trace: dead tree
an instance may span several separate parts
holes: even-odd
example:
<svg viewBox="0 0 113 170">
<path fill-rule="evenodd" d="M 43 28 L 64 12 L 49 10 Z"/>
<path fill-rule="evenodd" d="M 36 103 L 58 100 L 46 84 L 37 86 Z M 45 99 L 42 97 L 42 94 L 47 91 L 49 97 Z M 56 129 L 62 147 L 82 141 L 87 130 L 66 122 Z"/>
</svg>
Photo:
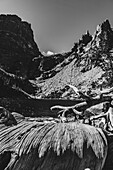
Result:
<svg viewBox="0 0 113 170">
<path fill-rule="evenodd" d="M 60 109 L 60 112 L 58 112 L 59 118 L 38 118 L 25 118 L 20 115 L 16 113 L 12 113 L 17 122 L 17 125 L 6 126 L 3 124 L 1 124 L 0 137 L 0 146 L 1 144 L 0 153 L 1 156 L 5 152 L 11 153 L 11 159 L 6 166 L 5 170 L 19 170 L 23 168 L 27 170 L 39 169 L 40 167 L 44 170 L 60 170 L 58 169 L 64 170 L 73 169 L 80 170 L 89 168 L 93 170 L 103 170 L 104 162 L 105 166 L 104 170 L 113 170 L 107 165 L 111 163 L 111 158 L 107 157 L 107 164 L 105 162 L 107 154 L 108 156 L 110 151 L 113 156 L 112 149 L 111 151 L 113 140 L 110 139 L 113 135 L 111 131 L 104 133 L 103 129 L 85 124 L 84 119 L 86 120 L 87 118 L 92 122 L 98 118 L 99 119 L 109 114 L 109 120 L 113 119 L 111 115 L 112 107 L 112 94 L 113 88 L 107 90 L 101 91 L 95 98 L 89 95 L 82 92 L 75 88 L 76 93 L 81 97 L 81 103 L 68 107 L 58 106 L 54 106 L 50 109 Z M 104 113 L 99 115 L 90 114 L 85 111 L 90 107 L 96 105 L 103 102 L 108 102 L 109 104 L 104 106 Z M 110 124 L 110 122 L 107 123 Z"/>
<path fill-rule="evenodd" d="M 63 121 L 68 120 L 68 116 L 70 115 L 75 117 L 75 120 L 80 120 L 80 119 L 84 120 L 85 119 L 89 119 L 89 124 L 91 124 L 91 121 L 102 118 L 105 118 L 105 123 L 107 124 L 103 127 L 105 127 L 105 130 L 112 132 L 113 130 L 113 96 L 112 91 L 113 93 L 113 87 L 109 89 L 100 91 L 99 94 L 98 94 L 94 97 L 91 96 L 82 92 L 75 87 L 71 85 L 69 85 L 75 92 L 78 96 L 79 98 L 80 96 L 82 100 L 81 101 L 79 104 L 76 104 L 73 106 L 66 107 L 58 105 L 51 107 L 51 110 L 54 110 L 57 109 L 61 111 L 58 111 L 59 118 L 60 116 Z M 93 113 L 87 115 L 87 114 L 86 110 L 91 107 L 101 103 L 105 103 L 103 105 L 104 113 L 98 115 L 94 115 Z M 84 124 L 84 121 L 83 122 Z"/>
</svg>

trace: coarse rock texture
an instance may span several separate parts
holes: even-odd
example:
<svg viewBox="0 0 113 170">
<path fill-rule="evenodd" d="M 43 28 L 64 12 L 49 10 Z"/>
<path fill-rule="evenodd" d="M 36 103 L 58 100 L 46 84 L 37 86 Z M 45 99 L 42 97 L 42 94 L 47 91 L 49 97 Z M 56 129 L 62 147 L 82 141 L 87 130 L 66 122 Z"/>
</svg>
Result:
<svg viewBox="0 0 113 170">
<path fill-rule="evenodd" d="M 106 20 L 100 25 L 98 25 L 96 30 L 93 36 L 90 35 L 89 32 L 82 36 L 82 40 L 81 38 L 78 43 L 75 43 L 68 56 L 63 62 L 63 64 L 61 63 L 55 67 L 52 71 L 54 76 L 47 77 L 47 79 L 42 79 L 38 77 L 35 82 L 39 88 L 38 95 L 39 97 L 44 98 L 63 98 L 68 99 L 68 98 L 72 99 L 76 98 L 73 91 L 67 87 L 68 83 L 75 86 L 83 91 L 89 92 L 91 89 L 98 90 L 102 87 L 105 88 L 109 88 L 113 83 L 113 31 L 110 24 L 108 20 Z"/>
<path fill-rule="evenodd" d="M 34 40 L 34 37 L 32 29 L 30 24 L 26 22 L 21 20 L 22 19 L 15 15 L 0 15 L 0 105 L 5 107 L 11 110 L 12 105 L 14 110 L 16 109 L 16 105 L 18 105 L 17 110 L 18 112 L 21 106 L 18 100 L 22 99 L 24 100 L 28 100 L 28 96 L 25 94 L 31 95 L 35 95 L 36 91 L 36 89 L 32 83 L 29 80 L 31 77 L 34 78 L 34 71 L 35 67 L 37 67 L 35 62 L 33 60 L 36 56 L 40 58 L 41 54 Z"/>
<path fill-rule="evenodd" d="M 38 80 L 44 80 L 50 78 L 54 76 L 64 68 L 65 66 L 70 64 L 76 57 L 77 60 L 79 51 L 82 51 L 84 46 L 85 46 L 92 40 L 92 36 L 88 33 L 90 32 L 88 30 L 87 33 L 82 36 L 82 40 L 81 38 L 78 43 L 75 43 L 72 49 L 71 50 L 71 51 L 63 53 L 60 54 L 60 53 L 49 56 L 44 56 L 43 55 L 42 60 L 39 67 L 40 73 L 39 77 L 38 75 Z M 37 61 L 37 58 L 36 59 Z"/>
<path fill-rule="evenodd" d="M 28 94 L 26 93 L 34 95 L 35 93 L 36 88 L 26 79 L 19 77 L 13 74 L 7 72 L 0 68 L 0 87 L 1 91 L 0 93 L 0 97 L 18 97 L 20 94 L 20 97 L 27 97 L 29 96 L 25 95 L 25 93 Z"/>
<path fill-rule="evenodd" d="M 34 36 L 33 32 L 31 28 L 31 24 L 25 21 L 22 21 L 22 19 L 16 15 L 2 15 L 4 14 L 0 15 L 0 67 L 7 71 L 8 72 L 22 77 L 26 79 L 33 79 L 36 77 L 43 77 L 44 79 L 50 77 L 54 75 L 52 71 L 51 70 L 57 65 L 70 55 L 70 53 L 58 54 L 49 57 L 45 56 L 42 55 L 35 41 L 34 40 Z"/>
<path fill-rule="evenodd" d="M 10 110 L 11 111 L 15 111 L 20 112 L 26 114 L 30 116 L 32 113 L 31 108 L 32 108 L 32 103 L 28 97 L 33 96 L 35 95 L 36 91 L 36 87 L 31 84 L 28 80 L 13 74 L 7 72 L 0 68 L 0 106 L 2 106 Z M 30 109 L 30 105 L 31 107 Z M 26 108 L 27 106 L 27 110 Z M 31 102 L 31 105 L 30 104 Z"/>
<path fill-rule="evenodd" d="M 39 86 L 39 90 L 41 85 L 41 92 L 38 93 L 39 96 L 40 94 L 42 98 L 58 98 L 73 99 L 75 97 L 76 99 L 76 94 L 74 94 L 73 90 L 69 89 L 70 88 L 66 86 L 69 84 L 71 84 L 77 87 L 82 89 L 83 91 L 87 91 L 89 87 L 90 89 L 92 86 L 93 81 L 96 82 L 98 82 L 104 72 L 101 68 L 97 67 L 94 68 L 84 73 L 81 72 L 81 68 L 79 67 L 78 69 L 75 65 L 75 63 L 76 59 L 74 60 L 55 76 L 47 80 L 40 83 Z"/>
<path fill-rule="evenodd" d="M 38 48 L 36 42 L 35 44 L 33 32 L 31 28 L 31 24 L 21 20 L 22 19 L 15 15 L 0 15 L 0 67 L 9 72 L 22 77 L 25 78 L 35 77 L 33 75 L 33 69 L 32 65 L 35 65 L 33 64 L 33 60 L 35 57 L 39 57 L 41 54 Z"/>
<path fill-rule="evenodd" d="M 56 73 L 61 71 L 61 69 L 72 61 L 75 57 L 72 55 L 71 57 L 71 53 L 73 52 L 66 52 L 68 53 L 56 54 L 49 56 L 42 56 L 40 64 L 38 68 L 38 73 L 40 73 L 36 75 L 38 75 L 38 79 L 43 80 L 47 79 L 54 76 L 55 74 L 56 76 Z M 38 58 L 35 58 L 35 60 L 36 62 Z"/>
</svg>

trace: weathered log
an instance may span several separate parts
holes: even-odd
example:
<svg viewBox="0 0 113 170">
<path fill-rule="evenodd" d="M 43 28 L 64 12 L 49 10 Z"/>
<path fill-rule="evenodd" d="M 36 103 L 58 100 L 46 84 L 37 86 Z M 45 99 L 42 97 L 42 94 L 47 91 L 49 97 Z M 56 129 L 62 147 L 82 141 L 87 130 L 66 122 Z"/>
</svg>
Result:
<svg viewBox="0 0 113 170">
<path fill-rule="evenodd" d="M 5 170 L 18 170 L 22 169 L 31 170 L 35 169 L 50 170 L 68 170 L 68 169 L 72 170 L 73 168 L 77 170 L 82 170 L 86 168 L 89 168 L 93 170 L 101 170 L 104 164 L 107 153 L 107 141 L 105 136 L 101 129 L 95 128 L 95 127 L 79 123 L 80 122 L 72 122 L 64 123 L 60 122 L 60 119 L 53 119 L 43 118 L 42 120 L 39 118 L 25 118 L 20 115 L 16 113 L 12 113 L 15 117 L 18 123 L 16 126 L 10 127 L 6 127 L 2 126 L 0 133 L 0 154 L 4 153 L 4 151 L 8 151 L 12 153 L 12 157 L 10 161 Z"/>
<path fill-rule="evenodd" d="M 32 170 L 41 168 L 41 170 L 51 170 L 49 169 L 56 170 L 66 170 L 70 169 L 83 170 L 86 168 L 90 168 L 92 170 L 102 170 L 105 163 L 105 169 L 109 163 L 110 158 L 107 155 L 107 149 L 108 147 L 108 155 L 109 153 L 109 147 L 110 143 L 106 142 L 109 141 L 109 132 L 106 137 L 102 130 L 93 126 L 88 125 L 80 123 L 79 120 L 72 120 L 67 122 L 63 122 L 58 118 L 25 118 L 15 113 L 12 113 L 16 119 L 18 124 L 10 127 L 1 126 L 0 135 L 0 154 L 2 154 L 6 151 L 11 153 L 11 158 L 7 165 L 7 168 L 4 170 L 19 170 L 23 168 L 27 170 Z M 103 93 L 108 95 L 107 96 L 101 95 L 98 97 L 92 98 L 91 102 L 87 101 L 82 102 L 82 106 L 84 102 L 87 109 L 91 105 L 92 107 L 92 99 L 94 104 L 99 104 L 101 99 L 101 101 L 112 100 L 112 98 L 107 91 Z M 65 107 L 63 108 L 74 109 L 81 107 L 81 103 L 76 105 L 73 107 Z M 79 112 L 75 110 L 75 114 L 78 114 Z M 105 161 L 106 159 L 106 164 Z"/>
<path fill-rule="evenodd" d="M 82 113 L 80 114 L 84 113 L 85 110 L 95 105 L 99 104 L 103 102 L 109 102 L 107 101 L 111 102 L 112 98 L 112 95 L 109 94 L 113 91 L 113 88 L 111 88 L 103 91 L 100 91 L 100 95 L 99 93 L 96 97 L 91 97 L 89 96 L 88 98 L 88 95 L 86 95 L 79 91 L 78 92 L 81 96 L 84 100 L 85 99 L 83 102 L 76 104 L 72 106 L 66 107 L 57 105 L 52 107 L 51 106 L 51 110 L 58 109 L 62 110 L 63 114 L 64 113 L 70 110 L 71 109 L 76 115 L 77 111 L 81 111 Z"/>
<path fill-rule="evenodd" d="M 97 158 L 96 157 L 93 152 L 91 148 L 86 149 L 86 145 L 84 151 L 84 158 L 80 159 L 75 153 L 69 150 L 65 150 L 67 151 L 63 154 L 59 156 L 57 156 L 55 152 L 51 150 L 46 153 L 44 157 L 40 158 L 39 158 L 36 150 L 32 151 L 28 154 L 22 155 L 19 159 L 15 164 L 12 169 L 13 170 L 19 170 L 22 168 L 28 170 L 40 169 L 41 167 L 41 170 L 72 170 L 73 168 L 76 170 L 82 170 L 86 168 L 90 168 L 92 170 L 101 170 L 102 168 L 102 160 Z"/>
</svg>

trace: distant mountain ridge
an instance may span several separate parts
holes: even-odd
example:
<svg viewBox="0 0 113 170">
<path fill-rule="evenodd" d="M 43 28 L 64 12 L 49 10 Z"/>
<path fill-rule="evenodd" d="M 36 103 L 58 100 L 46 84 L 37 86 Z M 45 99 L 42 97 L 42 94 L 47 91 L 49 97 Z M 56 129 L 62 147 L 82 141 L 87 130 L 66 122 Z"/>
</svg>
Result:
<svg viewBox="0 0 113 170">
<path fill-rule="evenodd" d="M 43 74 L 37 78 L 37 81 L 35 81 L 40 90 L 37 93 L 38 96 L 44 98 L 75 98 L 74 94 L 71 89 L 70 90 L 68 86 L 67 88 L 67 84 L 71 84 L 87 92 L 91 89 L 93 88 L 95 89 L 99 89 L 101 85 L 104 88 L 112 86 L 113 74 L 113 30 L 110 25 L 109 20 L 105 20 L 101 25 L 98 25 L 94 35 L 90 35 L 89 31 L 85 34 L 82 37 L 79 41 L 79 42 L 74 44 L 73 48 L 68 52 L 63 54 L 59 54 L 50 56 L 50 63 L 51 63 L 51 56 L 53 59 L 53 61 L 57 61 L 57 57 L 63 58 L 62 61 L 55 65 L 54 65 L 52 69 L 43 72 Z"/>
</svg>

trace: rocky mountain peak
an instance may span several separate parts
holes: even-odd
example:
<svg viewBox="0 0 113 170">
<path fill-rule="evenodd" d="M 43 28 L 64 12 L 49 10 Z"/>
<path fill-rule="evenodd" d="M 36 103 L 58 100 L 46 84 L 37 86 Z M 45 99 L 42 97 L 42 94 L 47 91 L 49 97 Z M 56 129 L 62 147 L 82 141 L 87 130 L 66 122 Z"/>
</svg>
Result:
<svg viewBox="0 0 113 170">
<path fill-rule="evenodd" d="M 95 32 L 93 36 L 92 43 L 91 41 L 92 46 L 94 46 L 98 48 L 102 48 L 101 49 L 106 51 L 109 50 L 113 47 L 113 31 L 110 24 L 109 20 L 107 20 L 109 19 L 105 20 L 102 24 L 98 25 Z"/>
<path fill-rule="evenodd" d="M 84 49 L 83 53 L 79 53 L 78 67 L 79 66 L 84 65 L 82 71 L 84 72 L 89 70 L 97 66 L 101 67 L 103 70 L 107 69 L 107 67 L 111 69 L 112 68 L 111 58 L 113 49 L 113 32 L 111 26 L 109 22 L 109 20 L 105 20 L 102 24 L 98 25 L 96 30 L 91 41 L 84 47 Z M 110 63 L 111 63 L 111 64 L 107 64 Z"/>
<path fill-rule="evenodd" d="M 111 31 L 112 31 L 110 23 L 108 19 L 107 19 L 101 24 L 97 25 L 96 32 L 97 34 L 102 32 L 103 31 L 108 31 L 106 32 Z"/>
<path fill-rule="evenodd" d="M 102 23 L 101 28 L 102 26 L 102 30 L 107 31 L 112 31 L 112 29 L 110 23 L 108 19 L 107 19 Z"/>
<path fill-rule="evenodd" d="M 54 76 L 46 79 L 43 83 L 39 83 L 39 87 L 41 88 L 41 94 L 43 94 L 44 98 L 48 97 L 59 98 L 73 98 L 73 93 L 68 87 L 68 91 L 67 88 L 66 84 L 71 84 L 75 86 L 84 91 L 88 91 L 88 90 L 93 88 L 97 89 L 100 88 L 100 82 L 102 83 L 101 84 L 104 88 L 112 85 L 113 83 L 113 33 L 112 28 L 109 22 L 109 20 L 105 20 L 102 24 L 98 25 L 96 30 L 93 36 L 90 35 L 89 31 L 86 32 L 79 41 L 79 42 L 75 43 L 73 47 L 67 57 L 64 61 L 65 62 L 71 58 L 70 62 L 66 64 L 61 65 L 59 62 L 59 65 L 62 66 L 62 70 L 60 66 L 60 71 L 58 72 L 57 73 L 55 69 L 51 70 L 54 72 Z M 40 97 L 40 91 L 38 94 L 39 94 Z"/>
<path fill-rule="evenodd" d="M 0 15 L 0 67 L 8 72 L 16 75 L 21 77 L 29 79 L 29 78 L 34 77 L 34 72 L 35 64 L 33 61 L 33 60 L 37 55 L 38 59 L 41 54 L 37 45 L 35 41 L 34 40 L 34 35 L 31 26 L 32 25 L 25 21 L 24 21 L 19 17 L 16 15 L 7 15 L 4 14 Z"/>
<path fill-rule="evenodd" d="M 88 43 L 92 40 L 92 36 L 89 32 L 88 29 L 85 34 L 82 35 L 81 39 L 78 39 L 80 40 L 76 43 L 74 43 L 74 45 L 72 49 L 71 50 L 72 53 L 79 53 L 83 52 L 84 47 L 86 47 Z"/>
</svg>

